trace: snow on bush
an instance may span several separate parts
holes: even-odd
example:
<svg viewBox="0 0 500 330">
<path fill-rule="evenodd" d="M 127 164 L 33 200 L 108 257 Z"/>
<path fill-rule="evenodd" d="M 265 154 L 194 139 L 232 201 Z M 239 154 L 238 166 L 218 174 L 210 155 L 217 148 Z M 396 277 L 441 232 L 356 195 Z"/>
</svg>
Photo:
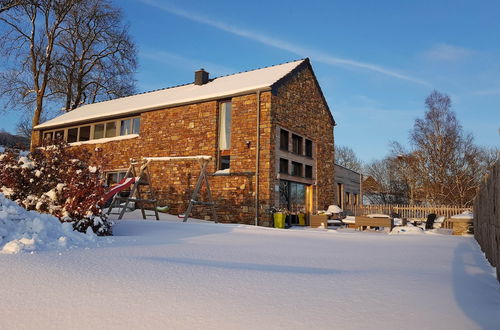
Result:
<svg viewBox="0 0 500 330">
<path fill-rule="evenodd" d="M 95 241 L 96 236 L 89 227 L 88 233 L 84 234 L 73 230 L 72 224 L 67 222 L 62 223 L 54 216 L 26 210 L 7 198 L 0 194 L 0 253 L 14 254 L 15 253 L 51 249 L 69 249 L 78 246 L 84 246 Z"/>
<path fill-rule="evenodd" d="M 80 150 L 73 150 L 61 141 L 55 145 L 44 148 L 38 148 L 27 156 L 8 150 L 0 155 L 0 192 L 10 199 L 29 210 L 35 210 L 42 213 L 47 213 L 55 216 L 62 222 L 68 222 L 72 224 L 74 229 L 85 233 L 89 227 L 98 235 L 111 235 L 111 223 L 102 211 L 102 197 L 104 193 L 104 187 L 101 181 L 101 173 L 99 167 L 89 166 L 88 161 L 100 162 L 93 158 L 90 153 Z"/>
</svg>

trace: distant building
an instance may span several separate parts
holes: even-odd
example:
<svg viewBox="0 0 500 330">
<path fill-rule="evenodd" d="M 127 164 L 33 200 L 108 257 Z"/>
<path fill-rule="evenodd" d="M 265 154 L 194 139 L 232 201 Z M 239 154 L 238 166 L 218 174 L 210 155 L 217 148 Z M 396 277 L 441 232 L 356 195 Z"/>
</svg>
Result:
<svg viewBox="0 0 500 330">
<path fill-rule="evenodd" d="M 358 205 L 362 205 L 361 188 L 361 174 L 357 172 L 337 164 L 335 164 L 334 167 L 336 190 L 337 201 L 337 205 L 343 209 L 350 206 Z"/>
</svg>

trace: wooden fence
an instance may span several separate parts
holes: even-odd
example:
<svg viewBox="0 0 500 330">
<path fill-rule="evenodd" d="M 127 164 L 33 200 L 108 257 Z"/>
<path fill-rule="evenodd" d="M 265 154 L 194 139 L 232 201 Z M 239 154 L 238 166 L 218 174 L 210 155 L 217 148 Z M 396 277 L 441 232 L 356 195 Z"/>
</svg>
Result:
<svg viewBox="0 0 500 330">
<path fill-rule="evenodd" d="M 404 205 L 385 204 L 383 205 L 356 205 L 358 206 L 348 205 L 343 208 L 348 214 L 358 216 L 372 214 L 385 214 L 389 215 L 393 213 L 399 214 L 401 218 L 426 220 L 428 214 L 434 213 L 438 216 L 444 216 L 448 218 L 454 215 L 459 214 L 465 211 L 472 211 L 472 208 L 449 206 L 444 205 L 434 206 Z"/>
<path fill-rule="evenodd" d="M 500 283 L 500 160 L 498 160 L 486 177 L 482 183 L 474 200 L 474 235 L 486 257 L 493 267 L 496 267 L 497 278 Z"/>
</svg>

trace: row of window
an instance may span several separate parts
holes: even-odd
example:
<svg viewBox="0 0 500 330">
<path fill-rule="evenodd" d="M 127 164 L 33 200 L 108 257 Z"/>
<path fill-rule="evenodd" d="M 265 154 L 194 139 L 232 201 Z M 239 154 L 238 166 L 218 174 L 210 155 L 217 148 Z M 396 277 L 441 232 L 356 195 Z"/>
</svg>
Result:
<svg viewBox="0 0 500 330">
<path fill-rule="evenodd" d="M 291 161 L 291 172 L 289 169 L 289 160 L 282 158 L 280 158 L 279 169 L 280 173 L 292 175 L 292 176 L 303 177 L 310 179 L 314 178 L 313 177 L 313 170 L 312 166 L 308 165 L 305 165 L 305 166 L 301 163 L 293 161 Z"/>
<path fill-rule="evenodd" d="M 140 128 L 140 117 L 133 117 L 104 122 L 94 124 L 48 131 L 44 131 L 43 136 L 44 141 L 60 140 L 64 140 L 69 143 L 83 141 L 87 141 L 93 139 L 109 138 L 119 136 L 133 134 L 139 134 Z"/>
<path fill-rule="evenodd" d="M 291 152 L 303 156 L 309 157 L 313 158 L 313 144 L 311 140 L 305 138 L 305 149 L 304 146 L 304 138 L 298 135 L 291 133 L 292 143 L 292 148 Z M 290 133 L 284 129 L 280 129 L 280 149 L 284 151 L 289 151 L 290 137 Z"/>
</svg>

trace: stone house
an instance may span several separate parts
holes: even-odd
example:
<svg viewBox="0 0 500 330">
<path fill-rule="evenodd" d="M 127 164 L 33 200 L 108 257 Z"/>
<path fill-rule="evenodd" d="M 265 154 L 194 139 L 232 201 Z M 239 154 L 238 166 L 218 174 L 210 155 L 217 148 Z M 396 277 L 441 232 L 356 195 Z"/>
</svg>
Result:
<svg viewBox="0 0 500 330">
<path fill-rule="evenodd" d="M 271 207 L 311 213 L 325 208 L 335 200 L 334 175 L 334 120 L 308 58 L 278 65 L 210 79 L 208 73 L 202 69 L 196 72 L 194 83 L 182 85 L 83 106 L 36 126 L 31 140 L 34 147 L 55 138 L 65 139 L 73 148 L 84 148 L 93 153 L 101 152 L 109 159 L 104 165 L 107 181 L 111 183 L 118 181 L 128 167 L 130 158 L 209 155 L 213 158 L 208 167 L 210 187 L 215 201 L 219 221 L 272 226 Z M 197 164 L 187 161 L 156 163 L 150 169 L 153 186 L 160 204 L 168 204 L 172 214 L 180 214 L 184 212 L 197 177 Z M 209 209 L 196 205 L 192 216 L 209 219 Z"/>
</svg>

